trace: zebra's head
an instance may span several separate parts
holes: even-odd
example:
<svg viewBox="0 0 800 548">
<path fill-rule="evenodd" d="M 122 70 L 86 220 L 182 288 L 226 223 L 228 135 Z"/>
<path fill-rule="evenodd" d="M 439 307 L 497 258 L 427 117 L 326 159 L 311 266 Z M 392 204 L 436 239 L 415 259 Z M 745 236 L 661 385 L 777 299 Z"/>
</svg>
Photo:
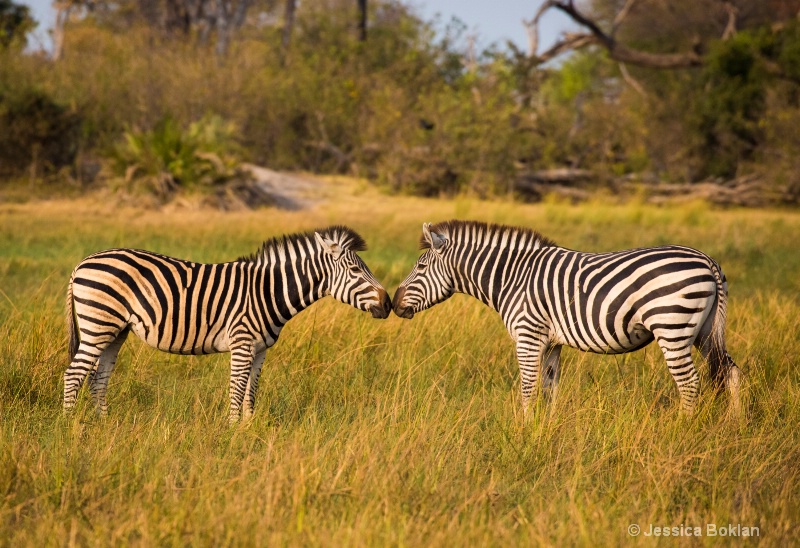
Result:
<svg viewBox="0 0 800 548">
<path fill-rule="evenodd" d="M 371 312 L 373 317 L 383 319 L 388 317 L 392 307 L 391 301 L 387 292 L 377 280 L 356 252 L 367 249 L 364 240 L 353 231 L 342 227 L 333 227 L 319 232 L 315 232 L 315 237 L 323 252 L 323 258 L 328 267 L 327 292 L 336 299 L 360 310 Z"/>
<path fill-rule="evenodd" d="M 411 272 L 398 288 L 393 298 L 393 307 L 395 314 L 403 318 L 412 319 L 415 313 L 424 310 L 449 298 L 454 292 L 454 285 L 452 271 L 448 261 L 449 241 L 447 234 L 438 232 L 432 228 L 430 223 L 424 223 L 423 228 L 423 235 L 421 241 L 421 247 L 425 250 L 419 258 Z"/>
</svg>

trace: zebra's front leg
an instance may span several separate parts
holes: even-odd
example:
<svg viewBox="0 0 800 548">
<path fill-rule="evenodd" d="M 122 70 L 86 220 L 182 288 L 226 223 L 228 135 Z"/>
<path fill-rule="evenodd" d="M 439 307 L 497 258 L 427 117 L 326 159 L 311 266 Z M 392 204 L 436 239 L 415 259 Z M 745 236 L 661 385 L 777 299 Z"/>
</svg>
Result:
<svg viewBox="0 0 800 548">
<path fill-rule="evenodd" d="M 240 418 L 244 399 L 247 388 L 250 371 L 254 360 L 254 346 L 251 340 L 239 344 L 231 348 L 231 368 L 229 389 L 230 399 L 230 409 L 229 420 L 231 424 L 238 422 Z"/>
<path fill-rule="evenodd" d="M 551 347 L 546 351 L 543 363 L 543 375 L 542 384 L 544 392 L 549 392 L 551 403 L 555 401 L 560 374 L 560 361 L 561 345 L 556 345 Z"/>
<path fill-rule="evenodd" d="M 256 353 L 251 367 L 249 377 L 247 383 L 244 401 L 243 414 L 243 418 L 246 420 L 251 418 L 253 414 L 260 373 L 265 359 L 266 349 Z"/>
<path fill-rule="evenodd" d="M 523 414 L 526 419 L 530 416 L 530 404 L 532 397 L 536 396 L 539 370 L 542 352 L 546 345 L 540 341 L 524 338 L 519 338 L 516 345 L 518 363 L 520 368 L 521 400 L 523 410 Z"/>
</svg>

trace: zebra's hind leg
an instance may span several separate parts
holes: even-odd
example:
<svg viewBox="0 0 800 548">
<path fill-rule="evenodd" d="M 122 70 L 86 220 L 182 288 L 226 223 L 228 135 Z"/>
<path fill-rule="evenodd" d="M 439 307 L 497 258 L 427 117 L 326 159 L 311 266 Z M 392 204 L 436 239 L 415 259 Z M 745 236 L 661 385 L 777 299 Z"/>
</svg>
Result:
<svg viewBox="0 0 800 548">
<path fill-rule="evenodd" d="M 689 415 L 694 413 L 699 392 L 699 378 L 691 354 L 694 334 L 685 335 L 677 334 L 673 331 L 665 331 L 655 330 L 653 334 L 665 357 L 668 368 L 677 386 L 680 395 L 682 411 Z"/>
<path fill-rule="evenodd" d="M 98 360 L 108 344 L 108 342 L 100 343 L 92 343 L 81 341 L 70 365 L 64 373 L 64 392 L 63 407 L 65 411 L 69 411 L 75 406 L 78 392 L 88 375 L 95 376 L 94 371 L 98 364 Z"/>
<path fill-rule="evenodd" d="M 558 383 L 560 378 L 560 361 L 561 345 L 555 345 L 547 351 L 543 364 L 542 386 L 545 393 L 549 393 L 551 402 L 554 402 L 557 394 Z"/>
<path fill-rule="evenodd" d="M 230 408 L 229 421 L 232 425 L 240 420 L 243 403 L 252 365 L 254 360 L 254 350 L 252 341 L 241 341 L 236 345 L 231 347 L 231 368 L 229 388 L 230 400 Z"/>
<path fill-rule="evenodd" d="M 256 354 L 251 367 L 246 389 L 243 405 L 243 418 L 246 420 L 252 417 L 254 408 L 259 379 L 266 353 L 266 348 L 264 350 Z"/>
<path fill-rule="evenodd" d="M 107 346 L 100 355 L 96 369 L 90 374 L 89 381 L 89 388 L 95 402 L 98 414 L 106 417 L 108 409 L 106 398 L 107 389 L 110 376 L 113 371 L 119 351 L 126 339 L 129 331 L 125 329 L 117 335 L 116 339 Z"/>
</svg>

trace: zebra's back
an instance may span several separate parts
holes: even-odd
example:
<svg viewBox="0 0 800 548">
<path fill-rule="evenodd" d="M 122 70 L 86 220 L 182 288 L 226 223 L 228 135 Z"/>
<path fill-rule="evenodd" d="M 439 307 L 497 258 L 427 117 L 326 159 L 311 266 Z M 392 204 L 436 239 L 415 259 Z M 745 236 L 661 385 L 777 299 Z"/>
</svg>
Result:
<svg viewBox="0 0 800 548">
<path fill-rule="evenodd" d="M 703 324 L 716 299 L 716 278 L 711 266 L 715 264 L 708 256 L 697 250 L 680 246 L 662 246 L 598 254 L 579 252 L 556 247 L 543 248 L 535 259 L 531 280 L 532 292 L 531 306 L 538 308 L 538 313 L 550 320 L 556 341 L 587 351 L 607 353 L 621 353 L 638 349 L 652 341 L 655 332 L 691 329 Z"/>
<path fill-rule="evenodd" d="M 111 249 L 88 256 L 73 271 L 72 280 L 76 313 L 82 340 L 88 338 L 100 341 L 105 338 L 112 341 L 126 325 L 148 344 L 163 351 L 184 354 L 204 354 L 227 350 L 226 325 L 233 308 L 242 307 L 245 284 L 241 283 L 242 265 L 237 263 L 205 264 L 182 260 L 146 251 L 131 249 Z"/>
</svg>

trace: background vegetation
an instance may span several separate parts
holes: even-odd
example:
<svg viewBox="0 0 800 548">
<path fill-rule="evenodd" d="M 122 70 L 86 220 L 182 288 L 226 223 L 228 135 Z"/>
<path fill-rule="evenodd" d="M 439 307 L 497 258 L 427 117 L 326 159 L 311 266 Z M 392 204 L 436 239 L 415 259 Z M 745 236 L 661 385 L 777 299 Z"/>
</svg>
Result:
<svg viewBox="0 0 800 548">
<path fill-rule="evenodd" d="M 0 42 L 0 180 L 57 176 L 56 183 L 122 178 L 107 162 L 120 163 L 117 151 L 135 135 L 151 142 L 139 148 L 141 157 L 126 155 L 124 169 L 150 162 L 145 150 L 162 148 L 163 127 L 184 131 L 203 120 L 216 119 L 232 127 L 195 151 L 204 154 L 217 149 L 236 150 L 230 161 L 248 160 L 271 168 L 360 175 L 390 190 L 421 195 L 468 193 L 480 196 L 509 194 L 521 172 L 549 168 L 588 168 L 597 182 L 628 175 L 647 181 L 697 181 L 756 173 L 796 195 L 800 192 L 797 148 L 800 144 L 800 29 L 798 0 L 637 0 L 618 26 L 614 18 L 629 2 L 596 0 L 579 4 L 584 13 L 606 29 L 614 28 L 614 40 L 636 50 L 657 54 L 690 51 L 700 59 L 695 66 L 662 70 L 621 63 L 604 47 L 593 45 L 544 65 L 534 54 L 501 43 L 479 52 L 457 21 L 439 31 L 402 1 L 370 1 L 367 36 L 357 29 L 357 3 L 350 0 L 307 1 L 287 12 L 296 2 L 219 0 L 232 13 L 247 13 L 239 22 L 209 15 L 197 19 L 184 0 L 70 3 L 57 32 L 57 57 L 24 49 L 24 35 L 31 25 L 9 1 L 0 6 L 0 12 L 9 14 Z M 191 175 L 171 171 L 177 164 L 167 157 L 162 168 L 175 185 L 196 186 Z M 726 5 L 738 13 L 733 34 L 726 31 Z"/>
<path fill-rule="evenodd" d="M 362 184 L 330 180 L 326 189 L 335 200 L 310 211 L 292 213 L 270 210 L 232 213 L 184 210 L 164 213 L 123 208 L 88 199 L 0 206 L 0 540 L 7 545 L 78 544 L 237 544 L 560 545 L 616 545 L 629 541 L 628 525 L 702 526 L 709 523 L 760 527 L 760 543 L 784 547 L 797 539 L 800 510 L 800 376 L 797 369 L 800 262 L 796 242 L 800 215 L 767 211 L 712 210 L 701 204 L 675 209 L 632 204 L 539 205 L 400 197 L 389 200 Z M 747 376 L 746 418 L 728 416 L 726 398 L 703 394 L 697 415 L 690 420 L 679 415 L 677 393 L 656 346 L 626 356 L 606 357 L 565 350 L 560 397 L 525 424 L 519 413 L 518 376 L 512 345 L 496 313 L 461 295 L 408 321 L 393 316 L 382 322 L 327 298 L 289 322 L 278 344 L 267 353 L 254 420 L 235 429 L 227 426 L 227 356 L 190 357 L 158 353 L 134 338 L 124 346 L 109 388 L 110 416 L 100 421 L 83 391 L 74 416 L 61 415 L 61 378 L 67 363 L 62 301 L 70 270 L 87 253 L 114 245 L 137 246 L 200 261 L 224 261 L 253 251 L 267 236 L 346 221 L 364 235 L 372 248 L 362 256 L 391 292 L 414 263 L 421 222 L 452 218 L 474 218 L 534 227 L 567 247 L 597 251 L 671 242 L 699 247 L 721 261 L 730 283 L 728 346 Z"/>
</svg>

